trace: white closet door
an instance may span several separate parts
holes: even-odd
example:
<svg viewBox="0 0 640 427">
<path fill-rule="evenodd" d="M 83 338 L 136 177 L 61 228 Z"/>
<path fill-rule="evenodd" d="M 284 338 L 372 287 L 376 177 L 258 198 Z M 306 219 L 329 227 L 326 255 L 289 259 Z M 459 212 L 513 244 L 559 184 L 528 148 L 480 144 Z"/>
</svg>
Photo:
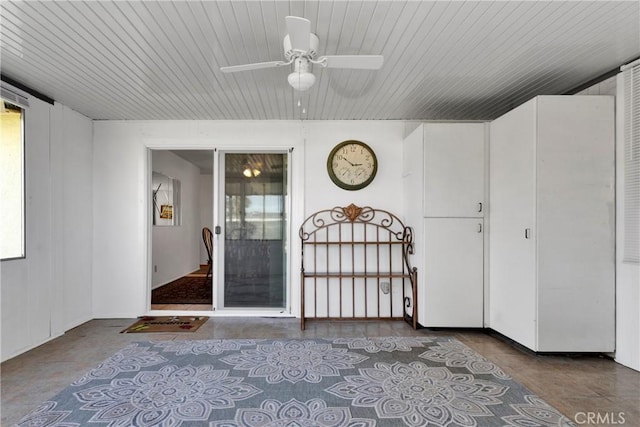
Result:
<svg viewBox="0 0 640 427">
<path fill-rule="evenodd" d="M 429 123 L 424 125 L 425 163 L 425 200 L 424 212 L 426 217 L 484 217 L 484 155 L 485 125 L 481 123 Z"/>
<path fill-rule="evenodd" d="M 467 218 L 425 218 L 425 273 L 426 295 L 423 301 L 426 305 L 426 318 L 423 325 L 429 327 L 483 327 L 483 219 Z"/>
<path fill-rule="evenodd" d="M 535 209 L 535 183 L 536 105 L 534 99 L 491 123 L 490 164 L 490 230 L 489 235 L 490 327 L 532 349 L 536 347 L 536 308 L 537 299 L 535 269 L 536 248 Z"/>
</svg>

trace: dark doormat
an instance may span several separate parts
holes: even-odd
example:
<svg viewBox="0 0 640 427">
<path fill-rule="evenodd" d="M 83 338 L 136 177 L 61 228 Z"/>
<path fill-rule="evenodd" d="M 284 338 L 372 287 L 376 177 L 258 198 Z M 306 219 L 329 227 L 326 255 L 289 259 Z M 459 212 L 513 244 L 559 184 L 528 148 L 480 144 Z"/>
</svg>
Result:
<svg viewBox="0 0 640 427">
<path fill-rule="evenodd" d="M 121 331 L 121 333 L 133 333 L 170 332 L 194 332 L 203 324 L 208 320 L 208 317 L 202 316 L 144 316 L 140 318 L 133 324 L 127 328 Z"/>
<path fill-rule="evenodd" d="M 212 304 L 212 290 L 211 277 L 203 277 L 185 276 L 161 286 L 161 287 L 152 290 L 152 304 Z"/>
</svg>

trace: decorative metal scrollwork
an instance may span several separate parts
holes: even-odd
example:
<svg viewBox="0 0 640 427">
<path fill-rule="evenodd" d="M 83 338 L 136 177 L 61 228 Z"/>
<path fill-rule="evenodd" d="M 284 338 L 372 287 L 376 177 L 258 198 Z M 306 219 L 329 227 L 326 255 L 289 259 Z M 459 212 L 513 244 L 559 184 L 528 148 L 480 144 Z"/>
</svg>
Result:
<svg viewBox="0 0 640 427">
<path fill-rule="evenodd" d="M 303 242 L 308 240 L 312 234 L 333 224 L 346 223 L 369 223 L 393 233 L 398 241 L 404 241 L 408 238 L 412 240 L 413 232 L 404 230 L 407 228 L 397 216 L 387 211 L 378 209 L 374 209 L 368 206 L 360 207 L 352 203 L 347 206 L 318 211 L 307 218 L 303 223 L 299 230 L 299 235 Z"/>
</svg>

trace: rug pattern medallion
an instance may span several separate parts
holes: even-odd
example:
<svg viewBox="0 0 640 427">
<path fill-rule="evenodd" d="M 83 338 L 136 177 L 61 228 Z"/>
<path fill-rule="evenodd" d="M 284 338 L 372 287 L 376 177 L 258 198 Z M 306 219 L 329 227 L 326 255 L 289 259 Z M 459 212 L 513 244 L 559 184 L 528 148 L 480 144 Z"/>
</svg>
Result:
<svg viewBox="0 0 640 427">
<path fill-rule="evenodd" d="M 21 420 L 18 426 L 46 426 L 71 427 L 88 425 L 118 427 L 128 426 L 299 427 L 494 426 L 534 427 L 575 426 L 570 420 L 511 378 L 497 366 L 455 339 L 425 336 L 370 338 L 251 340 L 200 340 L 141 342 L 131 344 L 110 357 Z"/>
<path fill-rule="evenodd" d="M 224 357 L 221 360 L 239 370 L 249 370 L 249 377 L 264 377 L 267 383 L 274 384 L 284 381 L 295 383 L 302 381 L 312 383 L 320 383 L 324 377 L 331 376 L 335 377 L 340 376 L 340 370 L 352 369 L 355 365 L 369 358 L 368 357 L 339 348 L 334 348 L 330 343 L 320 343 L 313 341 L 292 341 L 288 342 L 277 342 L 266 344 L 258 344 L 256 350 L 243 350 L 239 353 Z"/>
</svg>

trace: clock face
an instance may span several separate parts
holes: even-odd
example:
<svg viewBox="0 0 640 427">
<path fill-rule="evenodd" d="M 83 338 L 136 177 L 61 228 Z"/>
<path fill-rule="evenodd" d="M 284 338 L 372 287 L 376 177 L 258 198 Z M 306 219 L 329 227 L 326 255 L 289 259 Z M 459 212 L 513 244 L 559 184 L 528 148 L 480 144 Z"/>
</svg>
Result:
<svg viewBox="0 0 640 427">
<path fill-rule="evenodd" d="M 344 189 L 349 190 L 357 190 L 365 187 L 371 183 L 375 176 L 377 171 L 377 160 L 375 154 L 371 148 L 362 142 L 349 140 L 339 144 L 330 152 L 327 162 L 327 169 L 330 177 L 335 184 Z"/>
</svg>

